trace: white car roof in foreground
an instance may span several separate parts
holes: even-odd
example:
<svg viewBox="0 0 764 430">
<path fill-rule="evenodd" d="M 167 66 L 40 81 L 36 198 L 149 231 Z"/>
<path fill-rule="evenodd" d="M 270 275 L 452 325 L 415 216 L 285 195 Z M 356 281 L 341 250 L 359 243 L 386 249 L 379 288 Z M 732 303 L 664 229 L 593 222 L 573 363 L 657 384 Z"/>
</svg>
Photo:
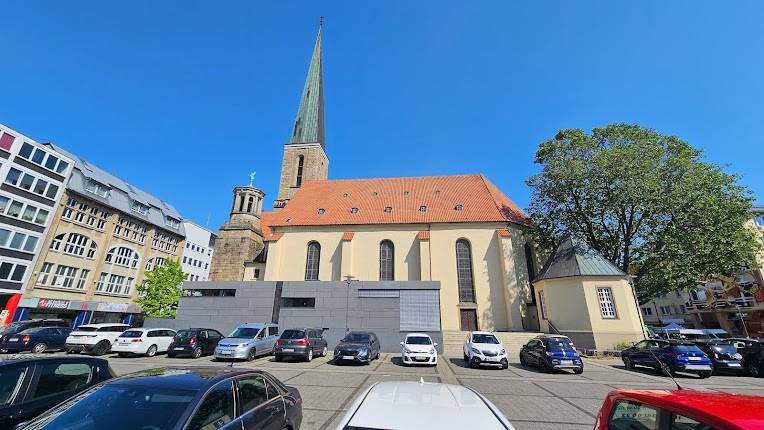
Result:
<svg viewBox="0 0 764 430">
<path fill-rule="evenodd" d="M 491 429 L 514 429 L 498 409 L 482 396 L 464 386 L 434 383 L 408 382 L 381 382 L 373 385 L 355 400 L 338 429 L 342 429 L 346 426 L 371 429 L 388 429 L 393 430 L 416 429 L 457 429 L 462 430 L 466 428 Z"/>
</svg>

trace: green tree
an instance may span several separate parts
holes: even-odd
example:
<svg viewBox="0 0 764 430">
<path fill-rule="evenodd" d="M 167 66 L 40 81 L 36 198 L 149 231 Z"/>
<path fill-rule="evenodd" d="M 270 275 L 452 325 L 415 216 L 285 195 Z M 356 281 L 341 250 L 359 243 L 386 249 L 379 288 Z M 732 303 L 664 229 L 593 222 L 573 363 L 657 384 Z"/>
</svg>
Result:
<svg viewBox="0 0 764 430">
<path fill-rule="evenodd" d="M 702 152 L 676 137 L 663 135 L 654 130 L 626 124 L 613 124 L 587 134 L 579 129 L 560 130 L 554 138 L 542 143 L 538 149 L 535 160 L 542 170 L 526 181 L 533 193 L 529 213 L 536 226 L 534 234 L 542 248 L 551 249 L 564 232 L 569 232 L 586 240 L 618 267 L 633 275 L 639 300 L 643 303 L 658 295 L 695 286 L 698 280 L 719 274 L 732 274 L 744 264 L 755 267 L 755 254 L 759 246 L 753 234 L 744 224 L 751 216 L 752 198 L 748 190 L 737 182 L 737 176 L 725 173 L 720 167 L 702 160 Z"/>
<path fill-rule="evenodd" d="M 143 307 L 144 314 L 148 317 L 175 318 L 178 303 L 181 295 L 180 285 L 185 279 L 182 271 L 180 261 L 171 259 L 162 266 L 155 265 L 152 270 L 146 272 L 145 281 L 144 285 L 140 286 L 139 291 L 144 295 L 135 301 Z"/>
</svg>

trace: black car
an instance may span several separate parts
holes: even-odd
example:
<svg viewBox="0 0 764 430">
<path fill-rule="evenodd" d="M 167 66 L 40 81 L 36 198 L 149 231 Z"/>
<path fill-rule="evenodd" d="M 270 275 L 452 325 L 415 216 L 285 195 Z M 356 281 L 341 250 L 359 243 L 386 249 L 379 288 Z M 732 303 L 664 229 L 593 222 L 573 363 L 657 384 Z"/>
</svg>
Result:
<svg viewBox="0 0 764 430">
<path fill-rule="evenodd" d="M 0 430 L 10 429 L 22 422 L 29 421 L 64 400 L 96 384 L 115 377 L 106 360 L 84 356 L 74 357 L 23 359 L 5 359 L 0 362 Z"/>
<path fill-rule="evenodd" d="M 66 402 L 60 404 L 23 427 L 38 430 L 64 429 L 93 430 L 182 430 L 242 430 L 299 429 L 302 421 L 302 397 L 296 388 L 286 386 L 270 374 L 256 370 L 225 367 L 169 367 L 143 371 L 110 380 Z"/>
<path fill-rule="evenodd" d="M 277 341 L 274 350 L 274 356 L 276 361 L 280 361 L 285 357 L 297 357 L 309 362 L 316 356 L 326 356 L 328 347 L 327 341 L 323 337 L 323 329 L 301 328 L 299 329 L 288 329 L 283 332 Z"/>
<path fill-rule="evenodd" d="M 738 353 L 737 348 L 729 340 L 709 340 L 707 341 L 694 341 L 695 345 L 707 355 L 713 364 L 713 373 L 730 373 L 739 374 L 745 372 L 745 367 L 742 360 L 742 355 Z"/>
<path fill-rule="evenodd" d="M 568 337 L 559 335 L 541 335 L 531 340 L 525 345 L 522 346 L 519 357 L 522 365 L 527 366 L 531 365 L 539 367 L 543 371 L 548 373 L 554 370 L 561 370 L 566 369 L 573 370 L 577 375 L 583 372 L 583 362 L 573 343 Z"/>
<path fill-rule="evenodd" d="M 673 375 L 677 372 L 691 373 L 696 374 L 702 378 L 707 378 L 711 376 L 713 367 L 709 357 L 692 342 L 686 341 L 649 339 L 637 343 L 630 348 L 621 351 L 621 356 L 625 366 L 631 369 L 638 365 L 649 367 L 662 374 L 669 373 Z"/>
<path fill-rule="evenodd" d="M 27 320 L 14 322 L 0 330 L 0 342 L 6 342 L 7 338 L 28 329 L 40 327 L 56 327 L 69 328 L 71 324 L 66 321 L 61 319 L 35 319 L 31 320 Z"/>
<path fill-rule="evenodd" d="M 735 339 L 731 342 L 738 347 L 738 351 L 742 356 L 744 365 L 746 370 L 749 375 L 756 377 L 764 376 L 764 342 L 760 340 L 748 339 Z"/>
<path fill-rule="evenodd" d="M 167 352 L 167 356 L 171 358 L 180 355 L 188 355 L 193 358 L 197 358 L 207 354 L 213 354 L 220 340 L 226 337 L 216 330 L 205 328 L 192 328 L 190 329 L 178 330 L 175 335 L 172 342 L 169 346 Z"/>
<path fill-rule="evenodd" d="M 380 345 L 379 340 L 375 334 L 371 332 L 349 332 L 334 349 L 334 361 L 336 365 L 345 362 L 351 362 L 368 364 L 373 360 L 379 357 L 380 353 Z"/>
<path fill-rule="evenodd" d="M 66 338 L 72 330 L 65 327 L 37 327 L 27 329 L 15 334 L 2 337 L 5 339 L 0 345 L 0 350 L 5 350 L 9 352 L 13 352 L 30 351 L 36 353 L 42 353 L 48 350 L 64 350 Z"/>
</svg>

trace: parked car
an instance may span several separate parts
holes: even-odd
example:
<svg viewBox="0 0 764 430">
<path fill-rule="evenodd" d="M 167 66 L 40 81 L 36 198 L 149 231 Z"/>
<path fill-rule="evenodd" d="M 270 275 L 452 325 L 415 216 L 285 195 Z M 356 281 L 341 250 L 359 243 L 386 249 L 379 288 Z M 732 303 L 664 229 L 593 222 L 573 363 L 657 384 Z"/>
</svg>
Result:
<svg viewBox="0 0 764 430">
<path fill-rule="evenodd" d="M 65 348 L 66 339 L 71 331 L 71 328 L 59 327 L 36 327 L 27 329 L 13 335 L 3 336 L 4 341 L 0 345 L 0 349 L 12 352 L 30 351 L 36 353 L 42 353 L 48 350 L 60 350 Z"/>
<path fill-rule="evenodd" d="M 747 372 L 750 376 L 759 377 L 764 376 L 764 342 L 759 340 L 747 339 L 735 339 L 732 344 L 739 346 L 738 351 L 742 356 L 744 365 Z"/>
<path fill-rule="evenodd" d="M 171 344 L 176 333 L 175 330 L 158 328 L 132 328 L 119 335 L 117 339 L 113 344 L 111 350 L 117 353 L 121 357 L 126 357 L 132 355 L 144 355 L 150 357 L 154 356 L 160 352 L 166 352 Z"/>
<path fill-rule="evenodd" d="M 5 359 L 0 362 L 0 429 L 10 429 L 23 422 L 29 421 L 64 400 L 98 383 L 115 377 L 106 360 L 89 357 L 47 357 L 30 359 Z"/>
<path fill-rule="evenodd" d="M 438 383 L 427 383 L 421 382 L 379 382 L 375 383 L 358 395 L 336 428 L 340 430 L 345 429 L 505 429 L 510 430 L 514 428 L 500 410 L 481 394 L 468 387 Z"/>
<path fill-rule="evenodd" d="M 66 340 L 65 345 L 67 353 L 72 353 L 85 351 L 93 355 L 98 356 L 108 353 L 111 349 L 112 345 L 121 334 L 131 326 L 124 324 L 104 323 L 102 324 L 95 324 L 81 325 L 69 334 Z"/>
<path fill-rule="evenodd" d="M 207 354 L 213 354 L 219 342 L 224 336 L 217 330 L 205 328 L 191 328 L 177 331 L 173 340 L 168 349 L 167 356 L 171 358 L 180 355 L 189 355 L 195 359 Z"/>
<path fill-rule="evenodd" d="M 714 374 L 723 372 L 739 374 L 745 372 L 745 367 L 742 360 L 742 355 L 738 353 L 736 347 L 730 342 L 726 340 L 710 340 L 706 341 L 698 341 L 694 342 L 709 358 L 712 362 Z"/>
<path fill-rule="evenodd" d="M 608 394 L 598 414 L 594 430 L 669 429 L 685 430 L 698 429 L 737 430 L 761 428 L 764 421 L 764 397 L 747 395 L 687 390 L 615 390 Z"/>
<path fill-rule="evenodd" d="M 473 368 L 477 368 L 481 365 L 497 365 L 504 369 L 508 369 L 508 360 L 506 350 L 493 333 L 476 331 L 470 332 L 465 340 L 463 347 L 464 360 Z"/>
<path fill-rule="evenodd" d="M 437 353 L 436 348 L 438 344 L 433 342 L 429 335 L 422 333 L 409 333 L 401 344 L 401 360 L 404 365 L 415 364 L 426 364 L 434 366 L 437 365 Z"/>
<path fill-rule="evenodd" d="M 644 340 L 621 352 L 621 356 L 625 366 L 632 369 L 637 365 L 650 367 L 661 373 L 665 373 L 661 364 L 667 365 L 666 371 L 673 375 L 677 372 L 692 373 L 704 378 L 710 377 L 712 373 L 712 363 L 706 354 L 693 344 L 685 341 Z"/>
<path fill-rule="evenodd" d="M 278 336 L 278 325 L 270 323 L 247 323 L 239 326 L 227 337 L 220 340 L 214 352 L 215 359 L 244 359 L 248 361 L 254 360 L 257 355 L 266 355 L 272 353 Z"/>
<path fill-rule="evenodd" d="M 0 329 L 0 342 L 6 342 L 7 338 L 28 329 L 39 327 L 56 327 L 69 328 L 71 324 L 61 319 L 34 319 L 32 320 L 27 320 L 14 322 Z"/>
<path fill-rule="evenodd" d="M 334 361 L 336 365 L 345 362 L 352 362 L 368 364 L 380 356 L 380 345 L 378 337 L 373 332 L 355 332 L 351 331 L 346 335 L 334 349 Z"/>
<path fill-rule="evenodd" d="M 109 380 L 70 400 L 60 404 L 27 424 L 24 428 L 39 430 L 68 429 L 89 430 L 132 430 L 137 429 L 152 430 L 214 430 L 299 429 L 302 419 L 302 397 L 296 388 L 286 386 L 270 374 L 256 370 L 219 367 L 176 367 L 153 369 Z"/>
<path fill-rule="evenodd" d="M 523 345 L 519 354 L 520 362 L 523 366 L 536 366 L 542 371 L 548 373 L 554 370 L 573 370 L 577 375 L 583 372 L 584 365 L 581 357 L 577 351 L 574 344 L 568 337 L 559 335 L 542 335 L 530 340 L 526 345 Z"/>
<path fill-rule="evenodd" d="M 316 356 L 326 356 L 328 351 L 328 346 L 327 341 L 322 337 L 323 330 L 319 329 L 303 328 L 298 329 L 289 329 L 284 331 L 280 336 L 276 343 L 274 351 L 274 356 L 276 361 L 280 361 L 285 357 L 297 357 L 309 362 Z"/>
<path fill-rule="evenodd" d="M 727 339 L 731 338 L 730 334 L 726 331 L 722 329 L 702 329 L 703 333 L 705 334 L 707 338 L 712 339 L 716 339 L 720 340 Z"/>
</svg>

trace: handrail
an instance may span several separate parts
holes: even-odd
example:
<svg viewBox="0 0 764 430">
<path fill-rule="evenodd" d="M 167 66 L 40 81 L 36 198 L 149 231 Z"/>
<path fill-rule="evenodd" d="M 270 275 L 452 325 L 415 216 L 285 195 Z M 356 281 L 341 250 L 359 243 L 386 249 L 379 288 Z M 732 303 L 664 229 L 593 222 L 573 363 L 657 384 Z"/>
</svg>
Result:
<svg viewBox="0 0 764 430">
<path fill-rule="evenodd" d="M 550 333 L 551 331 L 555 332 L 552 334 L 562 335 L 562 334 L 556 327 L 552 322 L 551 320 L 547 320 L 548 325 L 550 329 Z"/>
</svg>

